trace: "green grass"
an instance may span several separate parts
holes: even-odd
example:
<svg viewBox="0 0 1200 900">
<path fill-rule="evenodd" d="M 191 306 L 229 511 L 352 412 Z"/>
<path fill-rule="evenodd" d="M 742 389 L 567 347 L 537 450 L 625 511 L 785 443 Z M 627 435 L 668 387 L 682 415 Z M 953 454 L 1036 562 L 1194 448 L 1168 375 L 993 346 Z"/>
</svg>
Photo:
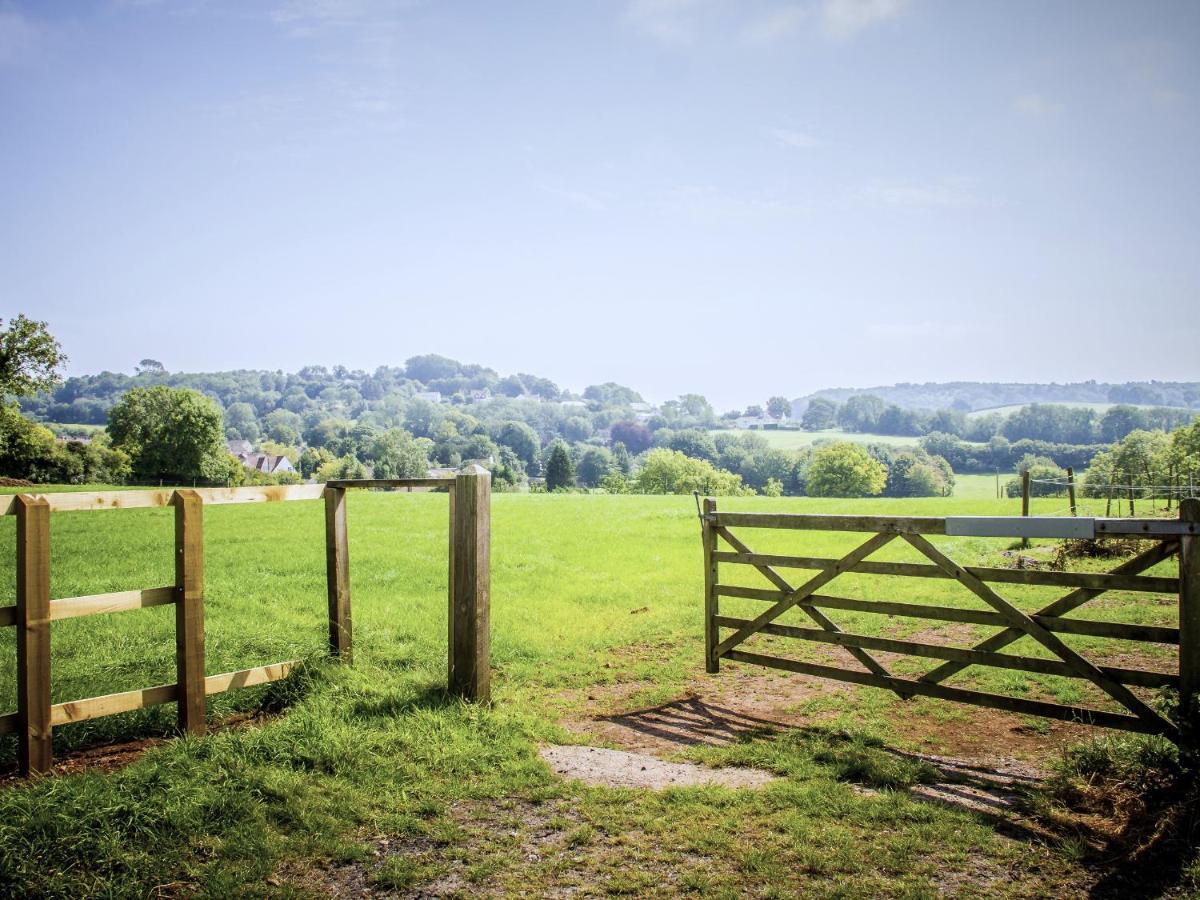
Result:
<svg viewBox="0 0 1200 900">
<path fill-rule="evenodd" d="M 808 448 L 818 441 L 846 441 L 863 444 L 885 444 L 895 446 L 915 446 L 919 444 L 920 437 L 885 435 L 851 432 L 835 429 L 829 429 L 817 431 L 791 430 L 748 430 L 724 429 L 733 434 L 751 434 L 763 437 L 772 448 L 790 450 Z"/>
<path fill-rule="evenodd" d="M 200 740 L 170 740 L 119 772 L 58 777 L 0 789 L 0 894 L 144 896 L 158 884 L 205 895 L 294 896 L 315 872 L 358 872 L 379 889 L 405 889 L 465 871 L 459 890 L 544 891 L 581 881 L 594 892 L 926 896 L 967 884 L 978 895 L 1045 895 L 1082 877 L 1079 863 L 1053 846 L 1001 839 L 988 821 L 910 799 L 900 788 L 926 777 L 920 766 L 900 763 L 882 747 L 903 743 L 889 723 L 896 699 L 880 691 L 853 688 L 837 695 L 828 726 L 690 754 L 709 762 L 754 762 L 786 777 L 759 793 L 702 788 L 653 792 L 588 788 L 558 781 L 535 755 L 538 741 L 571 739 L 556 723 L 582 711 L 587 693 L 614 684 L 639 685 L 646 703 L 678 697 L 701 675 L 702 579 L 698 526 L 691 497 L 498 494 L 493 498 L 493 707 L 483 710 L 445 697 L 446 498 L 442 495 L 357 493 L 348 500 L 356 662 L 352 668 L 325 663 L 323 507 L 317 502 L 213 507 L 206 511 L 206 637 L 209 674 L 299 657 L 312 664 L 286 683 L 210 697 L 214 720 L 249 711 L 281 712 Z M 168 584 L 172 579 L 172 513 L 168 509 L 55 514 L 51 525 L 54 598 Z M 174 627 L 169 607 L 54 623 L 53 701 L 58 702 L 173 681 Z M 965 476 L 954 500 L 725 499 L 720 509 L 898 514 L 1013 514 L 1018 501 L 991 499 L 992 476 Z M 172 731 L 172 706 L 57 728 L 55 752 Z M 838 593 L 973 607 L 979 603 L 953 583 L 843 575 Z M 840 556 L 862 536 L 812 533 L 746 532 L 755 551 Z M 1048 698 L 1069 687 L 1102 706 L 1092 689 L 1023 673 L 985 671 L 954 682 Z M 1088 611 L 1092 618 L 1170 625 L 1176 608 L 1117 592 Z M 957 560 L 999 562 L 1007 541 L 955 538 L 938 541 Z M 0 713 L 15 708 L 14 633 L 0 632 Z M 0 518 L 0 596 L 14 594 L 13 518 Z M 846 612 L 837 619 L 846 630 L 903 635 L 919 629 Z M 1053 590 L 1008 588 L 1005 594 L 1028 609 L 1052 599 Z M 759 645 L 800 658 L 817 658 L 815 644 L 784 648 L 770 637 Z M 908 715 L 936 717 L 959 708 L 922 700 Z M 550 852 L 538 842 L 557 833 L 571 852 Z M 732 616 L 756 611 L 751 600 L 723 605 Z M 753 572 L 730 572 L 728 580 L 760 586 Z M 1071 638 L 1072 645 L 1095 653 L 1099 639 Z M 893 543 L 878 558 L 913 559 Z M 875 784 L 882 793 L 857 793 L 848 782 Z M 0 760 L 14 755 L 12 738 L 0 739 Z M 1035 515 L 1059 502 L 1034 500 Z M 1013 652 L 1039 653 L 1024 641 Z"/>
</svg>

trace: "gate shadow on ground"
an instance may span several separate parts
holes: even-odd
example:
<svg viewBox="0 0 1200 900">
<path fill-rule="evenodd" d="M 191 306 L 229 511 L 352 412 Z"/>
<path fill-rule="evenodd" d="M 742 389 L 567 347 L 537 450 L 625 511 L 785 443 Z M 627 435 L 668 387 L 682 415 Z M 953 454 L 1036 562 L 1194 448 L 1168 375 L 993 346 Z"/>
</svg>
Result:
<svg viewBox="0 0 1200 900">
<path fill-rule="evenodd" d="M 1032 799 L 1045 788 L 1042 780 L 1027 769 L 906 751 L 880 743 L 872 748 L 898 760 L 927 765 L 937 774 L 935 780 L 910 787 L 907 792 L 914 798 L 955 808 L 985 819 L 1000 835 L 1022 841 L 1053 844 L 1073 842 L 1087 846 L 1083 863 L 1096 877 L 1086 895 L 1095 898 L 1151 898 L 1182 889 L 1188 868 L 1196 858 L 1200 819 L 1194 794 L 1167 811 L 1159 810 L 1156 828 L 1153 811 L 1128 821 L 1115 833 L 1090 824 L 1085 818 L 1058 819 L 1038 814 Z M 596 717 L 598 721 L 683 748 L 700 745 L 722 746 L 759 739 L 769 740 L 785 732 L 844 746 L 848 752 L 855 738 L 830 728 L 793 725 L 748 714 L 708 702 L 696 695 L 625 713 Z"/>
</svg>

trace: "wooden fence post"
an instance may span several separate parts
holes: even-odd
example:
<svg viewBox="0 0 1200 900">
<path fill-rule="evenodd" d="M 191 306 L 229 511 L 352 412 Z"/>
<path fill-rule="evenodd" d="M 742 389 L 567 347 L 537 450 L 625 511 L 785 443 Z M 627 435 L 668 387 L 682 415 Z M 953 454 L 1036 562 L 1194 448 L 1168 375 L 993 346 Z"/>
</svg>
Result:
<svg viewBox="0 0 1200 900">
<path fill-rule="evenodd" d="M 1021 513 L 1022 517 L 1028 517 L 1030 514 L 1030 492 L 1031 488 L 1030 479 L 1030 472 L 1027 470 L 1022 473 L 1021 481 L 1022 497 L 1022 509 Z M 1026 536 L 1021 539 L 1021 548 L 1027 548 L 1030 546 L 1029 540 Z"/>
<path fill-rule="evenodd" d="M 351 617 L 346 500 L 346 490 L 342 488 L 326 488 L 324 492 L 325 510 L 327 581 L 329 620 L 329 638 L 330 654 L 350 663 L 352 655 L 352 626 Z"/>
<path fill-rule="evenodd" d="M 490 695 L 490 473 L 479 465 L 472 465 L 457 473 L 451 492 L 450 562 L 449 591 L 449 671 L 448 684 L 450 693 L 472 701 L 489 702 Z"/>
<path fill-rule="evenodd" d="M 1069 466 L 1066 469 L 1070 510 L 1071 516 L 1077 516 L 1077 506 L 1076 487 L 1073 467 Z"/>
<path fill-rule="evenodd" d="M 1181 536 L 1179 559 L 1179 625 L 1180 725 L 1184 740 L 1193 749 L 1200 749 L 1200 534 Z M 1183 499 L 1179 506 L 1180 522 L 1200 524 L 1200 498 Z"/>
<path fill-rule="evenodd" d="M 708 517 L 716 512 L 716 500 L 706 497 L 703 502 L 703 516 L 701 521 L 704 564 L 705 598 L 704 602 L 705 654 L 705 667 L 707 673 L 715 674 L 719 672 L 719 659 L 716 654 L 716 648 L 719 641 L 719 630 L 714 620 L 719 612 L 719 599 L 716 593 L 716 586 L 718 582 L 718 563 L 713 557 L 717 545 L 715 529 Z"/>
<path fill-rule="evenodd" d="M 179 729 L 193 735 L 204 735 L 206 702 L 205 681 L 203 499 L 195 490 L 177 489 L 172 500 L 175 510 L 175 581 L 176 651 Z"/>
<path fill-rule="evenodd" d="M 17 661 L 19 767 L 23 776 L 47 773 L 52 764 L 50 641 L 49 603 L 50 599 L 50 508 L 46 499 L 20 495 L 15 498 L 16 511 Z"/>
</svg>

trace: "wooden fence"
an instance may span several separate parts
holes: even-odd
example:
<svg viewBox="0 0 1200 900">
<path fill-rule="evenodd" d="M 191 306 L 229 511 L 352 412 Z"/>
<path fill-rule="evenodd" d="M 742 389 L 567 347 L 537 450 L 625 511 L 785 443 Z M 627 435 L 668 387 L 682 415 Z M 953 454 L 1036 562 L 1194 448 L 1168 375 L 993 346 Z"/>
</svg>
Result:
<svg viewBox="0 0 1200 900">
<path fill-rule="evenodd" d="M 1200 500 L 1184 500 L 1177 519 L 1113 519 L 990 517 L 906 518 L 718 512 L 716 501 L 707 499 L 701 515 L 704 554 L 706 669 L 714 674 L 723 659 L 888 689 L 905 698 L 922 695 L 1026 714 L 1162 735 L 1196 744 L 1200 726 Z M 1085 534 L 1135 537 L 1152 541 L 1151 546 L 1106 574 L 961 566 L 925 537 L 940 534 L 1015 537 L 1078 537 Z M 1002 695 L 943 684 L 948 677 L 975 665 L 1088 680 L 1124 709 L 1124 713 Z M 985 605 L 977 609 L 837 596 L 819 592 L 839 575 L 852 573 L 958 581 Z M 996 626 L 999 631 L 972 647 L 962 648 L 844 632 L 826 612 L 844 610 L 896 617 Z M 873 536 L 838 559 L 756 553 L 732 530 L 736 528 L 871 532 Z M 1066 615 L 1110 590 L 1178 594 L 1179 628 L 1070 618 Z M 1178 645 L 1178 674 L 1095 664 L 1058 638 L 1059 633 Z M 844 647 L 862 668 L 851 669 L 778 657 L 746 650 L 746 641 L 759 633 Z M 1067 589 L 1062 597 L 1030 614 L 1022 611 L 990 585 L 995 584 L 1042 585 Z M 877 651 L 942 661 L 919 678 L 897 677 L 873 655 Z M 1175 688 L 1180 694 L 1180 729 L 1129 688 Z M 768 581 L 768 589 L 721 584 L 720 564 L 750 566 Z M 899 537 L 925 557 L 923 563 L 869 561 L 869 556 Z M 754 599 L 770 606 L 750 620 L 720 614 L 721 597 Z M 1052 659 L 998 652 L 1026 636 L 1054 654 Z M 1154 577 L 1140 574 L 1175 555 L 1179 561 L 1178 577 Z M 818 627 L 778 623 L 779 618 L 796 607 Z M 779 572 L 789 568 L 818 572 L 796 587 Z"/>
<path fill-rule="evenodd" d="M 289 660 L 216 675 L 205 675 L 203 513 L 207 505 L 324 499 L 330 654 L 350 662 L 352 635 L 346 494 L 352 488 L 440 488 L 448 490 L 450 502 L 449 576 L 449 690 L 455 694 L 474 701 L 489 701 L 490 474 L 475 465 L 449 478 L 340 481 L 314 485 L 11 495 L 0 499 L 0 515 L 16 516 L 16 605 L 0 607 L 0 627 L 16 626 L 18 711 L 0 716 L 0 734 L 18 733 L 18 761 L 23 775 L 48 772 L 52 764 L 52 731 L 56 726 L 172 702 L 178 703 L 179 730 L 192 734 L 204 733 L 206 695 L 283 679 L 297 662 Z M 169 507 L 175 510 L 175 579 L 172 585 L 81 597 L 50 599 L 51 512 Z M 51 622 L 67 618 L 169 605 L 175 606 L 176 646 L 176 683 L 55 704 L 51 703 Z"/>
</svg>

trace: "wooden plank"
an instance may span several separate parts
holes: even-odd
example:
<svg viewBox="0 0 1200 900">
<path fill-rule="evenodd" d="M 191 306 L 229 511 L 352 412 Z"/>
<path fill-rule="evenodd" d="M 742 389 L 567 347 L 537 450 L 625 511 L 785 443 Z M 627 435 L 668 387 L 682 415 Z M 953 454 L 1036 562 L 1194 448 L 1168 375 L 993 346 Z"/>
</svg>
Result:
<svg viewBox="0 0 1200 900">
<path fill-rule="evenodd" d="M 300 660 L 291 660 L 205 677 L 204 690 L 207 695 L 218 694 L 229 690 L 269 683 L 286 678 L 295 667 L 300 664 Z"/>
<path fill-rule="evenodd" d="M 52 600 L 50 604 L 50 619 L 54 621 L 81 616 L 110 613 L 147 608 L 175 603 L 175 588 L 171 586 Z"/>
<path fill-rule="evenodd" d="M 479 702 L 490 702 L 490 472 L 477 465 L 471 465 L 457 475 L 452 495 L 452 568 L 449 618 L 449 689 L 451 694 Z"/>
<path fill-rule="evenodd" d="M 1133 518 L 1096 519 L 1095 527 L 1097 535 L 1139 537 L 1155 539 L 1168 539 L 1176 537 L 1200 535 L 1200 522 L 1192 522 L 1166 518 L 1141 519 Z"/>
<path fill-rule="evenodd" d="M 983 582 L 966 572 L 921 535 L 905 534 L 904 539 L 938 565 L 955 576 L 957 580 L 1008 620 L 1011 627 L 1019 628 L 1118 702 L 1147 722 L 1156 723 L 1158 729 L 1165 733 L 1173 732 L 1176 727 L 1124 686 L 1110 678 L 1056 636 L 998 594 Z"/>
<path fill-rule="evenodd" d="M 1200 741 L 1200 537 L 1187 536 L 1180 539 L 1179 579 L 1180 583 L 1179 604 L 1180 648 L 1179 657 L 1180 691 L 1180 719 L 1185 741 L 1194 748 Z M 1181 522 L 1190 523 L 1200 522 L 1200 499 L 1188 498 L 1180 501 L 1179 516 Z"/>
<path fill-rule="evenodd" d="M 987 582 L 1066 587 L 1086 587 L 1098 591 L 1120 590 L 1151 593 L 1174 594 L 1178 592 L 1179 582 L 1177 578 L 1167 577 L 999 568 L 991 567 L 965 566 L 966 571 Z M 720 551 L 714 554 L 717 562 L 752 565 L 766 565 L 781 568 L 827 569 L 837 561 L 831 558 Z M 864 560 L 851 571 L 856 574 L 871 574 L 940 579 L 950 579 L 950 575 L 937 567 L 929 564 L 873 561 Z"/>
<path fill-rule="evenodd" d="M 719 612 L 719 598 L 715 591 L 719 578 L 715 549 L 717 545 L 717 537 L 709 516 L 716 511 L 716 500 L 706 497 L 703 502 L 703 513 L 701 519 L 705 593 L 704 617 L 705 639 L 705 666 L 707 674 L 715 674 L 719 672 L 719 657 L 715 651 L 720 634 L 714 620 Z"/>
<path fill-rule="evenodd" d="M 734 650 L 724 655 L 727 659 L 791 672 L 907 693 L 927 696 L 1012 712 L 1142 733 L 1161 733 L 1152 723 L 1137 717 L 1083 707 L 1068 706 L 1045 702 L 1012 697 L 889 676 L 879 676 L 871 673 L 845 670 L 829 666 Z"/>
<path fill-rule="evenodd" d="M 117 509 L 164 508 L 172 505 L 176 489 L 93 492 L 52 492 L 37 494 L 0 496 L 0 515 L 14 513 L 17 496 L 32 496 L 45 499 L 53 512 L 68 512 Z M 321 499 L 325 486 L 318 484 L 306 485 L 274 485 L 227 488 L 203 488 L 187 489 L 199 496 L 206 505 L 273 502 Z"/>
<path fill-rule="evenodd" d="M 839 561 L 835 561 L 834 566 L 803 585 L 798 589 L 793 589 L 787 581 L 772 568 L 765 566 L 756 567 L 760 573 L 787 595 L 776 603 L 777 608 L 786 603 L 793 604 L 840 574 L 839 565 L 851 567 L 878 546 L 882 546 L 893 538 L 889 535 L 877 535 Z M 886 669 L 864 650 L 850 649 L 849 653 L 870 671 L 880 674 L 887 674 Z M 802 611 L 824 628 L 833 632 L 841 629 L 820 610 L 810 605 L 802 606 Z M 716 526 L 715 532 L 738 552 L 748 553 L 750 549 L 726 527 Z M 718 647 L 716 654 L 718 658 L 725 648 Z M 781 614 L 782 609 L 774 615 Z"/>
<path fill-rule="evenodd" d="M 417 487 L 426 488 L 442 488 L 449 489 L 454 483 L 454 477 L 436 478 L 378 479 L 337 479 L 326 482 L 326 488 L 346 489 L 351 488 L 374 489 L 392 489 Z"/>
<path fill-rule="evenodd" d="M 197 491 L 179 490 L 174 494 L 175 526 L 176 655 L 180 730 L 198 736 L 205 732 L 205 689 L 204 579 L 203 500 Z"/>
<path fill-rule="evenodd" d="M 855 599 L 814 593 L 797 605 L 804 609 L 807 605 L 886 615 L 993 626 L 1004 626 L 1008 621 L 993 610 L 948 607 L 931 604 Z M 1178 628 L 1074 619 L 1035 614 L 1030 617 L 1048 630 L 1056 632 L 1152 643 L 1179 644 L 1179 632 Z M 716 593 L 720 596 L 776 602 L 787 596 L 784 592 L 735 586 L 716 585 Z M 982 643 L 973 649 L 985 649 Z"/>
<path fill-rule="evenodd" d="M 20 494 L 16 499 L 16 629 L 18 724 L 18 760 L 21 773 L 26 776 L 49 773 L 52 763 L 50 590 L 50 506 L 45 500 Z"/>
<path fill-rule="evenodd" d="M 132 711 L 175 701 L 178 696 L 178 687 L 175 683 L 117 693 L 58 704 L 52 707 L 52 723 L 56 726 Z"/>
<path fill-rule="evenodd" d="M 1158 542 L 1147 550 L 1119 565 L 1109 575 L 1130 575 L 1139 573 L 1169 558 L 1180 547 L 1176 542 Z M 1031 614 L 1035 621 L 1042 622 L 1042 617 L 1058 617 L 1085 604 L 1103 592 L 1081 587 Z M 997 651 L 1023 637 L 1024 633 L 1021 629 L 1009 627 L 977 645 L 974 649 Z M 947 662 L 923 676 L 923 681 L 934 682 L 942 681 L 963 669 L 962 664 Z M 1059 628 L 1060 633 L 1066 629 Z"/>
<path fill-rule="evenodd" d="M 1003 538 L 1019 537 L 1027 544 L 1029 538 L 1036 538 L 1089 540 L 1095 537 L 1094 518 L 1062 517 L 1008 517 L 986 516 L 947 516 L 946 521 L 946 536 L 988 537 Z"/>
<path fill-rule="evenodd" d="M 945 534 L 944 517 L 904 517 L 858 516 L 818 514 L 787 514 L 719 512 L 714 514 L 713 524 L 719 527 L 737 527 L 889 533 L 894 534 L 906 533 Z"/>
<path fill-rule="evenodd" d="M 763 627 L 762 632 L 778 636 L 821 643 L 903 654 L 925 658 L 954 660 L 976 665 L 1072 678 L 1083 678 L 1080 674 L 1061 661 L 1006 654 L 991 653 L 949 646 L 843 632 L 833 633 L 818 629 L 796 627 L 772 623 Z M 1178 685 L 1178 676 L 1172 673 L 1160 673 L 1146 670 L 1100 666 L 1100 670 L 1121 683 L 1156 688 Z M 749 620 L 725 616 L 715 616 L 718 626 L 735 629 L 744 626 Z"/>
<path fill-rule="evenodd" d="M 338 657 L 349 663 L 352 658 L 352 630 L 346 492 L 344 488 L 328 487 L 324 490 L 325 508 L 327 591 L 329 626 L 329 646 L 331 655 Z"/>
<path fill-rule="evenodd" d="M 20 718 L 18 713 L 10 713 L 8 714 L 0 715 L 0 735 L 18 732 Z"/>
</svg>

